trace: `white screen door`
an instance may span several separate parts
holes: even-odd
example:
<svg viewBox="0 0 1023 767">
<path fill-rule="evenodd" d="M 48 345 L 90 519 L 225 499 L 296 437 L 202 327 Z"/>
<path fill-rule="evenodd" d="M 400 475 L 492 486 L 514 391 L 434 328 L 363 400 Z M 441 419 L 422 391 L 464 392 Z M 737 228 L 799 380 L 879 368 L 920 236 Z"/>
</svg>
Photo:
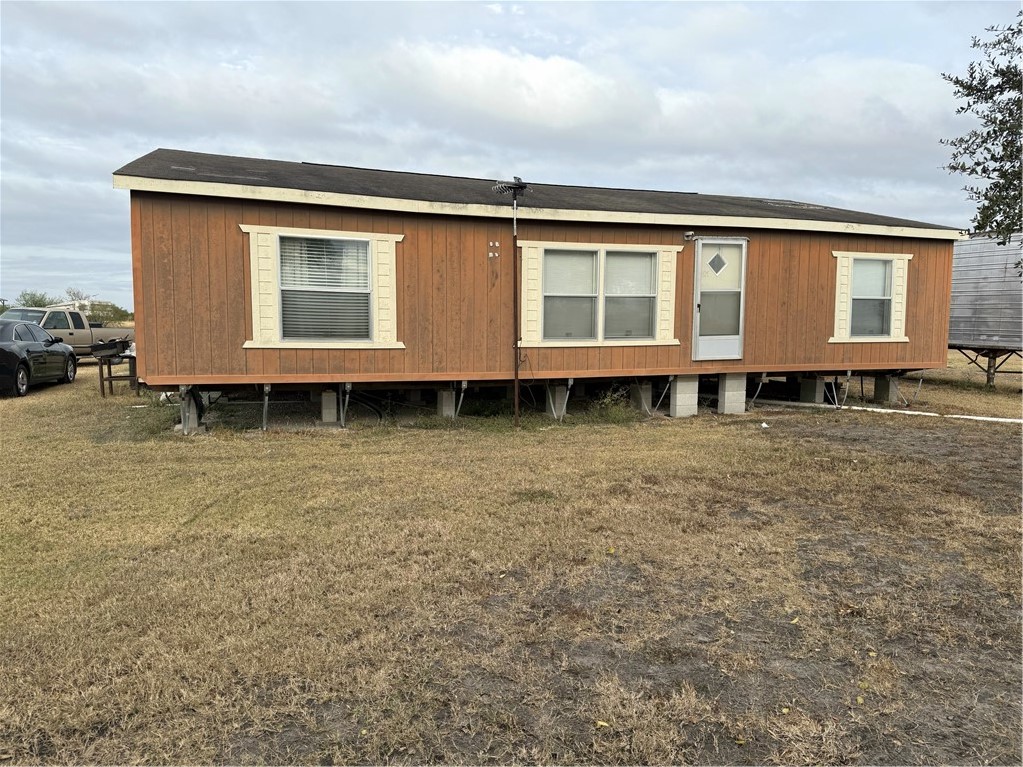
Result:
<svg viewBox="0 0 1023 767">
<path fill-rule="evenodd" d="M 741 359 L 744 315 L 744 291 L 746 244 L 745 239 L 699 239 L 697 243 L 696 264 L 694 286 L 694 321 L 693 360 L 728 359 Z"/>
</svg>

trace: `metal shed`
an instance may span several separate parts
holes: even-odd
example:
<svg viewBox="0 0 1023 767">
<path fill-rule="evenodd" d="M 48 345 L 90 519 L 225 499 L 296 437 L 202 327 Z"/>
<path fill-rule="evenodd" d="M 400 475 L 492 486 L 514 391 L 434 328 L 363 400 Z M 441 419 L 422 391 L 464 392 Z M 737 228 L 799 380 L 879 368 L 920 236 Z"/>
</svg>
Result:
<svg viewBox="0 0 1023 767">
<path fill-rule="evenodd" d="M 980 236 L 957 242 L 954 247 L 953 270 L 949 333 L 949 348 L 957 349 L 980 368 L 987 370 L 987 385 L 993 385 L 995 373 L 1005 361 L 1023 350 L 1023 284 L 1017 264 L 1023 256 L 1023 234 L 1014 234 L 1006 245 L 999 245 L 996 238 Z M 980 358 L 986 358 L 986 365 L 979 362 Z"/>
</svg>

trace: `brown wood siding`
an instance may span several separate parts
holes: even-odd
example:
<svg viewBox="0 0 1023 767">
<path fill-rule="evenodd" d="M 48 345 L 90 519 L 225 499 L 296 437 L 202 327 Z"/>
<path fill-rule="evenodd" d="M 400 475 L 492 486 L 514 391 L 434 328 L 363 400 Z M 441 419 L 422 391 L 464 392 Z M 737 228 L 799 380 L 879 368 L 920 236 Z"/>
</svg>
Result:
<svg viewBox="0 0 1023 767">
<path fill-rule="evenodd" d="M 151 306 L 153 302 L 146 300 L 145 293 L 149 286 L 143 281 L 143 254 L 151 251 L 145 247 L 142 240 L 143 231 L 151 228 L 144 226 L 142 220 L 142 205 L 133 197 L 130 207 L 132 264 L 133 276 L 133 311 L 135 319 L 136 347 L 141 348 L 149 326 L 143 307 Z M 137 371 L 144 378 L 146 374 L 144 367 L 144 360 L 137 359 Z"/>
<path fill-rule="evenodd" d="M 131 213 L 136 322 L 140 375 L 154 385 L 285 382 L 510 380 L 513 366 L 512 239 L 510 222 L 462 217 L 447 217 L 133 192 Z M 907 369 L 945 366 L 953 243 L 946 241 L 780 231 L 719 229 L 698 231 L 701 236 L 748 236 L 743 360 L 692 361 L 694 243 L 686 242 L 677 258 L 675 328 L 680 345 L 588 348 L 524 348 L 522 379 L 632 376 L 727 372 L 773 372 Z M 403 234 L 396 248 L 397 329 L 405 349 L 358 350 L 306 349 L 247 349 L 242 346 L 252 336 L 249 240 L 239 224 Z M 834 324 L 836 251 L 910 253 L 906 316 L 907 343 L 828 343 Z M 520 222 L 519 235 L 524 240 L 605 244 L 683 245 L 682 229 L 672 227 Z"/>
</svg>

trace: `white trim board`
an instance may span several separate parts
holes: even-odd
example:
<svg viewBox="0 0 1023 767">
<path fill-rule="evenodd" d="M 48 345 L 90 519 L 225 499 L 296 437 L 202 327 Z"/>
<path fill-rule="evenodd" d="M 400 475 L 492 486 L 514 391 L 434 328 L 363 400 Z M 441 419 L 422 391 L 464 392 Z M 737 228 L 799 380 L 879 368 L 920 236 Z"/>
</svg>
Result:
<svg viewBox="0 0 1023 767">
<path fill-rule="evenodd" d="M 512 219 L 512 206 L 450 203 L 236 184 L 158 179 L 114 174 L 113 182 L 114 189 L 245 199 L 269 202 L 299 203 L 398 212 Z M 519 206 L 517 214 L 520 221 L 561 221 L 692 227 L 719 227 L 810 231 L 948 240 L 965 239 L 963 233 L 955 230 L 873 225 L 798 219 L 649 213 L 535 208 Z"/>
</svg>

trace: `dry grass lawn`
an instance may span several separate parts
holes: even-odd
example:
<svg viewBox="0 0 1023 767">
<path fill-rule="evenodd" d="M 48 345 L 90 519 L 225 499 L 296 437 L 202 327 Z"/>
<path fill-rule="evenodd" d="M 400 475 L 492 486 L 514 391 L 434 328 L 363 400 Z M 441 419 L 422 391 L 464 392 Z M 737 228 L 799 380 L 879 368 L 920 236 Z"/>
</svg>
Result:
<svg viewBox="0 0 1023 767">
<path fill-rule="evenodd" d="M 27 398 L 0 400 L 3 467 L 0 471 L 0 763 L 388 763 L 1019 764 L 1021 760 L 1021 503 L 1020 426 L 848 412 L 762 411 L 743 416 L 575 425 L 528 416 L 521 432 L 491 418 L 349 429 L 256 432 L 226 429 L 186 440 L 170 431 L 177 410 L 123 393 L 100 399 L 93 367 L 73 385 L 34 388 Z"/>
<path fill-rule="evenodd" d="M 1023 369 L 1019 356 L 1007 360 L 997 374 L 994 389 L 987 388 L 985 372 L 969 363 L 965 357 L 957 351 L 950 350 L 948 356 L 948 368 L 911 372 L 898 382 L 900 401 L 892 407 L 915 411 L 1020 419 L 1023 414 Z M 872 400 L 874 391 L 873 377 L 863 376 L 849 379 L 848 393 L 842 403 L 846 405 L 880 407 Z"/>
<path fill-rule="evenodd" d="M 986 387 L 986 373 L 972 364 L 959 352 L 949 350 L 947 369 L 924 371 L 908 375 L 902 386 L 903 393 L 911 400 L 918 390 L 917 382 L 922 378 L 923 382 L 919 387 L 919 394 L 912 402 L 914 409 L 927 410 L 943 413 L 955 413 L 1015 418 L 1023 417 L 1023 360 L 1016 355 L 1005 361 L 995 378 L 995 387 L 993 391 Z M 982 358 L 980 364 L 987 364 Z"/>
</svg>

